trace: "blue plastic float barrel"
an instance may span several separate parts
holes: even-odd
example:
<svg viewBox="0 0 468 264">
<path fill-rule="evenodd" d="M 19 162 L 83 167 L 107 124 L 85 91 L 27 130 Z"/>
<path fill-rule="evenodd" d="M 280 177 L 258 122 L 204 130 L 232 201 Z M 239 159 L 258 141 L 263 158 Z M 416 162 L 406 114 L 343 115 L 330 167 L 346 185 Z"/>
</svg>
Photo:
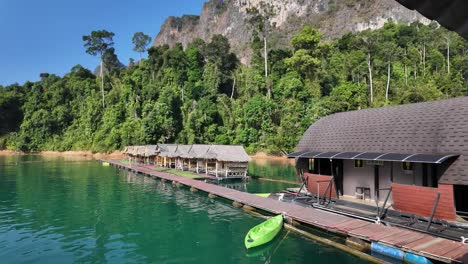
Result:
<svg viewBox="0 0 468 264">
<path fill-rule="evenodd" d="M 375 253 L 389 257 L 393 258 L 394 259 L 403 261 L 407 263 L 416 264 L 431 264 L 432 262 L 426 258 L 425 257 L 410 253 L 405 252 L 401 250 L 381 244 L 380 243 L 372 242 L 371 245 L 371 249 L 373 253 Z"/>
<path fill-rule="evenodd" d="M 405 253 L 404 261 L 408 263 L 419 264 L 431 264 L 432 262 L 425 257 L 410 253 Z"/>
<path fill-rule="evenodd" d="M 405 253 L 403 251 L 387 246 L 374 242 L 371 243 L 371 248 L 372 252 L 373 252 L 386 256 L 399 260 L 404 260 Z"/>
</svg>

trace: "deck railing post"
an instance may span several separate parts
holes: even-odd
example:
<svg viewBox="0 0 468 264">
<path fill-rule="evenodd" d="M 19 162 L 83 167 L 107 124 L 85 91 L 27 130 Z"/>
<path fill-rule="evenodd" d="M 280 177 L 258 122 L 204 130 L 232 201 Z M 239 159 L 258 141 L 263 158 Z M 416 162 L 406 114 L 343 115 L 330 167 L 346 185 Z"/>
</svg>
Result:
<svg viewBox="0 0 468 264">
<path fill-rule="evenodd" d="M 327 187 L 323 193 L 324 201 L 325 201 L 327 193 L 330 190 L 329 200 L 331 200 L 331 196 L 332 192 L 331 188 L 330 188 L 334 179 L 334 177 L 333 176 L 330 180 L 316 181 L 317 185 L 317 200 L 320 205 L 321 201 L 320 188 L 320 183 L 323 182 L 328 182 L 328 183 Z"/>
<path fill-rule="evenodd" d="M 387 190 L 389 191 L 383 205 L 382 209 L 381 214 L 378 215 L 379 219 L 383 217 L 385 209 L 385 207 L 389 199 L 390 195 L 392 191 L 392 187 L 388 188 L 390 189 L 380 189 L 383 190 Z"/>
<path fill-rule="evenodd" d="M 376 213 L 378 217 L 380 215 L 379 200 L 379 190 L 377 189 L 375 190 L 374 191 L 374 199 L 376 203 L 377 211 L 377 213 Z"/>
<path fill-rule="evenodd" d="M 429 220 L 428 224 L 426 228 L 426 231 L 429 231 L 430 227 L 432 223 L 432 221 L 436 211 L 440 197 L 440 192 L 438 192 L 437 195 L 436 199 L 433 206 L 430 219 Z"/>
</svg>

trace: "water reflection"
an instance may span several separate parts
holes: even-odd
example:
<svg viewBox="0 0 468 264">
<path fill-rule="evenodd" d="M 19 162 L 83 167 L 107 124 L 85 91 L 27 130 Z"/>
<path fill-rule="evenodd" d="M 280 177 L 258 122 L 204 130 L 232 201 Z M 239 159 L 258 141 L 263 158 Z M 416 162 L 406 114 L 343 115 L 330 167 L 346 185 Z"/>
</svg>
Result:
<svg viewBox="0 0 468 264">
<path fill-rule="evenodd" d="M 248 175 L 252 177 L 262 177 L 279 180 L 290 181 L 296 181 L 296 175 L 294 165 L 294 160 L 274 159 L 253 159 L 249 164 L 248 171 Z"/>
<path fill-rule="evenodd" d="M 69 162 L 62 159 L 52 160 L 34 157 L 23 157 L 28 162 L 13 166 L 0 167 L 0 259 L 13 263 L 33 262 L 38 263 L 175 263 L 288 263 L 309 263 L 311 258 L 318 263 L 360 263 L 360 260 L 337 250 L 331 249 L 291 234 L 275 249 L 268 249 L 256 256 L 247 256 L 243 241 L 247 230 L 262 221 L 218 200 L 209 198 L 203 193 L 192 193 L 185 188 L 179 188 L 169 183 L 111 167 L 103 167 L 98 162 L 90 161 Z M 252 188 L 256 182 L 247 182 L 247 189 Z M 11 162 L 3 160 L 0 156 L 0 164 Z"/>
</svg>

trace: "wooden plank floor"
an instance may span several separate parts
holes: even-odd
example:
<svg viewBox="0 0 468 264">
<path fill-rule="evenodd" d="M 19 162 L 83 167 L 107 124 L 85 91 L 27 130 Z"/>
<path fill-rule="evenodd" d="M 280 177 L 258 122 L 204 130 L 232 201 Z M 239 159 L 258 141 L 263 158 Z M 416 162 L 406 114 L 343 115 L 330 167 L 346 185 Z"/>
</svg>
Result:
<svg viewBox="0 0 468 264">
<path fill-rule="evenodd" d="M 357 237 L 372 242 L 378 242 L 384 244 L 433 259 L 448 263 L 468 263 L 468 245 L 453 241 L 441 238 L 437 238 L 429 235 L 409 230 L 396 227 L 389 227 L 313 208 L 308 208 L 293 204 L 264 198 L 256 195 L 192 179 L 186 178 L 168 173 L 155 171 L 146 166 L 124 164 L 114 160 L 104 160 L 113 165 L 170 181 L 176 182 L 234 201 L 275 214 L 284 214 L 297 221 L 321 228 L 338 234 Z"/>
</svg>

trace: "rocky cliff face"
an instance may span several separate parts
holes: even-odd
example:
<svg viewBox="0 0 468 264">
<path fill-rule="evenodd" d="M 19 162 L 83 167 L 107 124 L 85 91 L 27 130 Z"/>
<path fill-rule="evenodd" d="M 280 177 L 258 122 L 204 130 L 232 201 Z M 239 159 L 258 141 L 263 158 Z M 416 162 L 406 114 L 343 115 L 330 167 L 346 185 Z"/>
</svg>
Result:
<svg viewBox="0 0 468 264">
<path fill-rule="evenodd" d="M 157 46 L 164 44 L 174 45 L 179 42 L 185 46 L 197 37 L 207 41 L 215 34 L 221 34 L 227 37 L 230 41 L 234 51 L 238 54 L 242 62 L 248 63 L 250 56 L 248 44 L 251 39 L 253 28 L 252 23 L 249 22 L 255 12 L 268 17 L 268 25 L 271 29 L 268 35 L 269 41 L 269 46 L 275 48 L 288 46 L 290 37 L 305 25 L 309 24 L 319 29 L 326 39 L 337 37 L 349 32 L 354 32 L 382 27 L 385 22 L 390 19 L 398 22 L 409 23 L 416 21 L 424 23 L 431 22 L 414 11 L 410 11 L 393 0 L 209 0 L 204 5 L 201 16 L 188 15 L 181 17 L 169 17 L 162 26 L 160 31 L 153 44 Z"/>
</svg>

